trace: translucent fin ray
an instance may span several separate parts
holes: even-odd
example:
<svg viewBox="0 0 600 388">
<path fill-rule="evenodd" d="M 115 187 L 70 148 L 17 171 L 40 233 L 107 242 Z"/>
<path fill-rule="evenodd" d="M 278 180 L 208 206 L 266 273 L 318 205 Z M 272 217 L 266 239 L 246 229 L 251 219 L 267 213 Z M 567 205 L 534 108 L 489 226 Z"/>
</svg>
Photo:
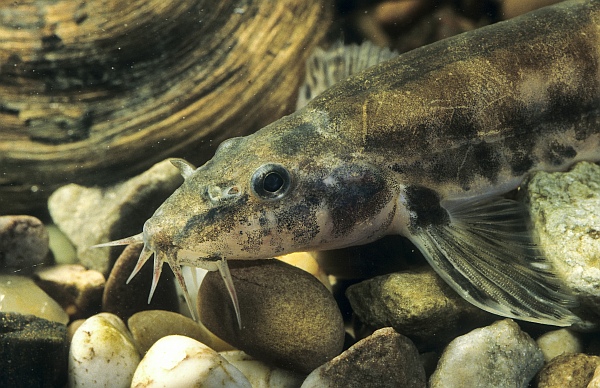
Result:
<svg viewBox="0 0 600 388">
<path fill-rule="evenodd" d="M 473 304 L 487 311 L 503 316 L 534 322 L 559 326 L 568 326 L 581 320 L 568 309 L 576 305 L 574 297 L 565 291 L 553 272 L 551 264 L 547 262 L 532 238 L 528 223 L 528 213 L 524 205 L 516 201 L 498 197 L 444 204 L 450 216 L 451 222 L 445 225 L 431 225 L 415 230 L 410 238 L 417 245 L 433 268 L 463 297 Z"/>
<path fill-rule="evenodd" d="M 192 299 L 190 295 L 183 275 L 181 266 L 178 263 L 176 257 L 168 257 L 168 262 L 171 269 L 174 274 L 179 285 L 182 291 L 185 300 L 192 318 L 196 321 L 198 320 L 198 316 L 196 311 L 196 307 L 192 301 Z"/>
</svg>

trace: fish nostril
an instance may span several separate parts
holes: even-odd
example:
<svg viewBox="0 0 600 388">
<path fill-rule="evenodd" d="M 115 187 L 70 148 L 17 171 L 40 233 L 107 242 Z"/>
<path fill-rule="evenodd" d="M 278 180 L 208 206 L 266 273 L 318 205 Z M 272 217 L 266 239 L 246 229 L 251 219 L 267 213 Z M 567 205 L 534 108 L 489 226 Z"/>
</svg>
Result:
<svg viewBox="0 0 600 388">
<path fill-rule="evenodd" d="M 207 189 L 207 193 L 208 197 L 212 202 L 216 202 L 220 200 L 222 196 L 222 191 L 220 187 L 218 186 L 212 186 Z"/>
<path fill-rule="evenodd" d="M 240 191 L 238 187 L 236 186 L 230 187 L 227 193 L 228 196 L 233 196 L 238 195 Z"/>
</svg>

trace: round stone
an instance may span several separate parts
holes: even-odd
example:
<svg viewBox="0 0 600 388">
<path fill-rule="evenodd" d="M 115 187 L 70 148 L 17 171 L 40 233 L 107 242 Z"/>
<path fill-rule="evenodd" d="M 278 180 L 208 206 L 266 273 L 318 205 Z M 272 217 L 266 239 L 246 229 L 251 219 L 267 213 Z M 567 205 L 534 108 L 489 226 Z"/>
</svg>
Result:
<svg viewBox="0 0 600 388">
<path fill-rule="evenodd" d="M 147 352 L 136 370 L 131 383 L 131 387 L 212 387 L 251 388 L 252 386 L 241 372 L 216 352 L 202 343 L 188 337 L 176 335 L 171 335 L 158 340 Z"/>
<path fill-rule="evenodd" d="M 208 329 L 227 342 L 256 358 L 292 370 L 307 373 L 339 354 L 342 349 L 345 335 L 341 313 L 331 293 L 313 276 L 302 270 L 280 261 L 279 260 L 230 261 L 229 266 L 238 297 L 241 311 L 242 329 L 239 329 L 234 310 L 229 295 L 219 274 L 215 272 L 208 273 L 201 286 L 198 297 L 200 319 Z"/>
</svg>

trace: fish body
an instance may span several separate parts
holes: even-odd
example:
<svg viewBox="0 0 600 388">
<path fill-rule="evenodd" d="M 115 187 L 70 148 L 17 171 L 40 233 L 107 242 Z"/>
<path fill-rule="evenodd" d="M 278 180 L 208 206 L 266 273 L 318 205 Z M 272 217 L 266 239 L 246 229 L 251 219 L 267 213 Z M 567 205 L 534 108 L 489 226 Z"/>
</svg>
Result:
<svg viewBox="0 0 600 388">
<path fill-rule="evenodd" d="M 600 160 L 600 1 L 576 1 L 565 3 L 422 47 L 370 68 L 329 88 L 301 109 L 248 136 L 230 139 L 221 144 L 212 159 L 198 169 L 181 160 L 173 160 L 186 180 L 146 223 L 142 234 L 107 244 L 144 243 L 144 248 L 134 274 L 154 252 L 156 284 L 163 262 L 168 262 L 185 289 L 180 269 L 184 265 L 221 271 L 239 315 L 234 285 L 227 269 L 227 260 L 267 258 L 296 251 L 332 249 L 367 243 L 390 234 L 401 234 L 413 241 L 442 278 L 468 301 L 495 314 L 565 327 L 579 320 L 569 309 L 574 301 L 562 288 L 531 237 L 524 205 L 503 195 L 519 185 L 531 171 L 561 171 L 580 160 Z"/>
</svg>

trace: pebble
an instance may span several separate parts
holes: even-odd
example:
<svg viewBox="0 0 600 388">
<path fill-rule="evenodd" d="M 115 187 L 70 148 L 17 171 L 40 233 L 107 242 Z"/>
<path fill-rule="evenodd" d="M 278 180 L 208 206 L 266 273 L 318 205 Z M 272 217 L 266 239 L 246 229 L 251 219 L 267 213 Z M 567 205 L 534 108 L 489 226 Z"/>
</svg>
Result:
<svg viewBox="0 0 600 388">
<path fill-rule="evenodd" d="M 216 352 L 207 346 L 193 339 L 178 335 L 170 335 L 160 339 L 150 348 L 135 371 L 131 384 L 131 388 L 172 387 L 241 387 L 253 388 L 251 384 L 241 372 Z"/>
<path fill-rule="evenodd" d="M 594 374 L 591 380 L 587 386 L 587 388 L 600 388 L 600 366 L 597 366 L 595 370 Z"/>
<path fill-rule="evenodd" d="M 67 352 L 66 329 L 65 325 L 36 317 L 32 315 L 23 315 L 14 313 L 0 312 L 0 387 L 40 387 L 63 386 L 66 380 Z"/>
<path fill-rule="evenodd" d="M 444 343 L 457 335 L 465 333 L 478 325 L 487 324 L 497 318 L 479 309 L 467 302 L 448 286 L 429 266 L 413 271 L 398 272 L 369 279 L 349 287 L 346 292 L 354 313 L 359 317 L 362 322 L 373 328 L 393 327 L 397 331 L 412 338 L 419 346 L 423 345 L 427 346 Z"/>
<path fill-rule="evenodd" d="M 89 386 L 117 388 L 122 387 L 129 387 L 135 370 L 140 361 L 140 356 L 126 327 L 122 320 L 113 314 L 105 313 L 100 313 L 89 318 L 76 330 L 71 341 L 68 364 L 69 373 L 68 378 L 68 387 L 85 387 Z"/>
<path fill-rule="evenodd" d="M 36 285 L 32 279 L 26 277 L 14 275 L 0 275 L 0 311 L 7 312 L 14 312 L 26 315 L 30 314 L 41 318 L 60 323 L 65 324 L 69 322 L 69 316 L 58 303 L 44 292 L 40 287 Z"/>
<path fill-rule="evenodd" d="M 562 355 L 555 358 L 544 367 L 540 372 L 537 379 L 537 388 L 572 388 L 587 387 L 594 376 L 595 371 L 600 365 L 600 357 L 583 354 L 574 354 Z"/>
<path fill-rule="evenodd" d="M 0 271 L 6 272 L 23 271 L 27 272 L 42 264 L 51 262 L 49 255 L 49 242 L 48 233 L 45 227 L 41 221 L 35 217 L 24 215 L 17 215 L 13 216 L 0 216 L 0 261 Z"/>
<path fill-rule="evenodd" d="M 106 283 L 102 297 L 102 310 L 116 315 L 125 321 L 135 313 L 146 310 L 165 310 L 179 312 L 179 301 L 175 285 L 174 276 L 168 264 L 163 264 L 163 270 L 152 299 L 148 304 L 148 297 L 151 287 L 153 272 L 153 260 L 149 260 L 129 283 L 126 283 L 138 260 L 142 245 L 128 245 L 114 264 Z"/>
<path fill-rule="evenodd" d="M 272 260 L 229 261 L 230 270 L 239 300 L 243 329 L 239 330 L 232 304 L 220 275 L 216 272 L 209 272 L 202 283 L 198 296 L 200 319 L 205 326 L 216 335 L 237 348 L 244 351 L 259 360 L 303 373 L 307 373 L 339 354 L 342 350 L 345 333 L 341 313 L 332 295 L 322 283 L 306 272 L 283 262 Z"/>
<path fill-rule="evenodd" d="M 49 237 L 49 247 L 54 257 L 56 264 L 75 264 L 78 262 L 77 255 L 75 248 L 66 235 L 54 224 L 50 224 L 46 226 Z"/>
<path fill-rule="evenodd" d="M 555 330 L 548 332 L 540 336 L 536 341 L 542 352 L 546 363 L 558 356 L 564 354 L 569 354 L 580 353 L 584 350 L 579 335 L 568 329 L 562 328 L 564 329 Z"/>
<path fill-rule="evenodd" d="M 575 165 L 571 171 L 564 173 L 556 173 L 536 172 L 527 185 L 527 193 L 534 230 L 539 237 L 541 250 L 553 265 L 557 276 L 579 299 L 583 307 L 593 312 L 596 316 L 590 319 L 597 321 L 600 314 L 600 268 L 597 261 L 600 256 L 600 212 L 596 211 L 600 208 L 600 167 L 594 163 L 582 162 Z"/>
<path fill-rule="evenodd" d="M 316 369 L 308 376 L 302 385 L 302 388 L 338 387 L 359 388 L 367 387 L 371 388 L 420 387 L 426 387 L 426 377 L 424 368 L 420 360 L 418 350 L 410 339 L 398 333 L 393 328 L 384 328 L 376 331 L 370 336 L 358 342 L 340 355 Z"/>
<path fill-rule="evenodd" d="M 202 325 L 197 323 L 191 319 L 180 314 L 168 311 L 160 310 L 149 310 L 136 313 L 129 318 L 127 323 L 140 354 L 145 354 L 152 345 L 161 338 L 170 335 L 182 335 L 199 341 L 217 351 L 233 349 L 216 337 Z"/>
<path fill-rule="evenodd" d="M 301 269 L 311 274 L 316 277 L 319 281 L 325 285 L 330 292 L 332 291 L 332 286 L 329 280 L 328 276 L 319 264 L 316 259 L 314 255 L 310 252 L 297 252 L 277 257 L 277 259 L 291 265 Z"/>
<path fill-rule="evenodd" d="M 122 247 L 90 248 L 94 245 L 130 236 L 141 232 L 143 224 L 164 201 L 183 181 L 178 171 L 167 159 L 166 160 L 155 165 L 147 171 L 125 182 L 106 188 L 95 187 L 91 188 L 72 184 L 61 187 L 50 196 L 48 206 L 53 221 L 67 236 L 76 247 L 80 263 L 87 268 L 96 270 L 107 276 Z"/>
<path fill-rule="evenodd" d="M 59 303 L 69 316 L 71 320 L 92 316 L 100 311 L 102 294 L 104 290 L 105 282 L 105 278 L 100 272 L 92 270 L 86 270 L 83 266 L 76 264 L 64 264 L 37 270 L 34 275 L 34 279 L 37 285 Z"/>
<path fill-rule="evenodd" d="M 532 338 L 520 329 L 518 325 L 509 318 L 496 322 L 489 326 L 476 329 L 453 340 L 444 350 L 437 367 L 430 379 L 430 388 L 473 387 L 481 387 L 512 388 L 521 387 L 526 388 L 537 372 L 542 368 L 544 361 L 542 352 Z"/>
<path fill-rule="evenodd" d="M 306 375 L 271 366 L 260 361 L 256 360 L 244 352 L 239 350 L 222 351 L 218 353 L 244 374 L 253 388 L 299 388 Z"/>
</svg>

